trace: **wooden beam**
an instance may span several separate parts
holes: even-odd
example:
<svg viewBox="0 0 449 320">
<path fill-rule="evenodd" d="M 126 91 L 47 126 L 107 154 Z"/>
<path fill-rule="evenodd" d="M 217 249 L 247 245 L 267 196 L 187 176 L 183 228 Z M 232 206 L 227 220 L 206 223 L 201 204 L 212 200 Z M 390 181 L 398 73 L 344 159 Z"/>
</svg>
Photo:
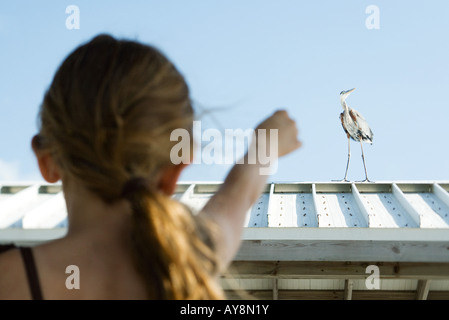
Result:
<svg viewBox="0 0 449 320">
<path fill-rule="evenodd" d="M 351 300 L 352 298 L 353 284 L 353 280 L 351 279 L 347 279 L 345 280 L 344 295 L 344 299 L 347 300 Z"/>
<path fill-rule="evenodd" d="M 430 291 L 428 295 L 427 300 L 449 300 L 449 291 L 438 291 L 434 290 L 436 291 Z"/>
<path fill-rule="evenodd" d="M 418 282 L 416 294 L 416 299 L 419 300 L 426 300 L 429 292 L 431 280 L 425 279 L 427 280 L 419 280 Z"/>
<path fill-rule="evenodd" d="M 273 280 L 273 300 L 278 300 L 278 280 L 279 279 L 275 278 Z"/>
<path fill-rule="evenodd" d="M 366 270 L 369 265 L 375 265 L 379 267 L 379 277 L 386 279 L 415 279 L 419 280 L 424 279 L 449 279 L 449 263 L 445 263 L 385 262 L 342 262 L 312 261 L 234 261 L 222 277 L 227 277 L 243 279 L 267 279 L 271 278 L 288 279 L 365 279 L 371 273 L 366 273 Z"/>
<path fill-rule="evenodd" d="M 343 300 L 343 291 L 323 290 L 279 290 L 279 300 Z M 246 299 L 268 300 L 272 299 L 272 290 L 248 290 L 245 295 Z M 242 300 L 241 296 L 237 293 L 233 291 L 225 291 L 227 299 L 232 300 Z"/>
<path fill-rule="evenodd" d="M 431 241 L 414 241 L 396 240 L 392 241 L 354 240 L 304 240 L 300 239 L 294 240 L 287 239 L 243 240 L 234 260 L 277 261 L 315 261 L 319 260 L 334 261 L 379 261 L 402 262 L 449 262 L 448 239 L 447 229 L 434 229 L 433 237 L 437 234 L 441 236 L 441 240 Z M 359 230 L 351 230 L 353 234 L 372 233 L 375 228 L 359 228 Z M 348 231 L 344 228 L 315 228 L 317 232 L 323 233 L 329 229 L 329 233 L 337 230 Z M 256 233 L 264 231 L 268 234 L 276 232 L 281 233 L 285 230 L 277 230 L 273 227 L 252 232 Z M 286 228 L 284 237 L 290 236 L 286 233 L 294 231 L 298 234 L 303 233 L 297 228 Z M 404 231 L 392 229 L 385 231 L 386 228 L 382 230 L 374 230 L 379 232 L 394 232 L 400 233 Z M 414 231 L 419 230 L 424 234 L 430 230 L 414 228 L 410 228 Z"/>
<path fill-rule="evenodd" d="M 342 300 L 344 297 L 344 290 L 278 290 L 279 300 Z M 354 290 L 352 293 L 352 300 L 414 300 L 416 297 L 416 291 L 406 291 L 402 290 L 398 291 L 388 290 Z M 234 291 L 227 291 L 225 292 L 228 299 L 234 300 L 251 299 L 258 299 L 267 300 L 272 299 L 272 290 L 248 290 L 244 295 Z M 428 300 L 449 300 L 449 291 L 429 291 Z"/>
</svg>

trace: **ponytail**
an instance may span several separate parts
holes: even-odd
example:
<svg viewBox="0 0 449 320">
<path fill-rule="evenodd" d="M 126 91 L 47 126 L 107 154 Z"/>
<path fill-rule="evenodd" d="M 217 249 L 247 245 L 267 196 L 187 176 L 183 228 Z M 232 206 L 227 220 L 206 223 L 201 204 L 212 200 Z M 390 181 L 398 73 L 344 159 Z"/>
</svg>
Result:
<svg viewBox="0 0 449 320">
<path fill-rule="evenodd" d="M 130 201 L 133 215 L 131 236 L 134 249 L 133 255 L 136 267 L 144 280 L 150 297 L 157 299 L 167 299 L 171 300 L 180 299 L 224 299 L 223 293 L 215 278 L 218 270 L 218 265 L 214 254 L 209 225 L 198 217 L 193 215 L 187 207 L 154 189 L 149 185 L 145 179 L 135 178 L 125 184 L 122 196 Z"/>
</svg>

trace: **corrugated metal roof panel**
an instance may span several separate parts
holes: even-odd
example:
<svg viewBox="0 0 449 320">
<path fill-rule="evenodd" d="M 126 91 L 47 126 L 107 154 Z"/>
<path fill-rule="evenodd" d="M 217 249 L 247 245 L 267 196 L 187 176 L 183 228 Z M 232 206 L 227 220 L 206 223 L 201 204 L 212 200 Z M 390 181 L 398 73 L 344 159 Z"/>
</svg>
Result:
<svg viewBox="0 0 449 320">
<path fill-rule="evenodd" d="M 449 229 L 449 183 L 424 182 L 380 183 L 338 183 L 324 182 L 322 183 L 277 183 L 269 184 L 254 205 L 248 212 L 246 228 L 275 228 L 279 227 L 310 228 L 413 228 Z M 2 184 L 0 195 L 0 228 L 49 228 L 66 226 L 66 212 L 61 186 L 42 183 L 17 183 Z M 195 211 L 199 211 L 219 187 L 220 183 L 191 182 L 178 184 L 174 197 L 189 206 Z"/>
</svg>

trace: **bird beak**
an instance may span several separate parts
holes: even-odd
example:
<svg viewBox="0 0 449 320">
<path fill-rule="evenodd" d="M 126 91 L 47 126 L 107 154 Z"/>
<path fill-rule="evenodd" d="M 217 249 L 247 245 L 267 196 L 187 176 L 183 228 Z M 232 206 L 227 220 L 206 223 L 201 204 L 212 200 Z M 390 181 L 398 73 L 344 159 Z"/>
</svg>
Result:
<svg viewBox="0 0 449 320">
<path fill-rule="evenodd" d="M 346 91 L 346 93 L 347 95 L 354 91 L 356 89 L 354 88 L 351 89 Z"/>
</svg>

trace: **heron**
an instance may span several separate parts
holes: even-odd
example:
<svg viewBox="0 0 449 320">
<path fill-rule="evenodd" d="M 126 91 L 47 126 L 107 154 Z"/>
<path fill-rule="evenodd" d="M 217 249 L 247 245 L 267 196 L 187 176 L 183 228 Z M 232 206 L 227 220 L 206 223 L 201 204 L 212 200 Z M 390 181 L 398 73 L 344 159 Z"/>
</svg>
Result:
<svg viewBox="0 0 449 320">
<path fill-rule="evenodd" d="M 342 181 L 348 182 L 347 176 L 351 154 L 350 145 L 350 140 L 352 139 L 357 142 L 360 142 L 362 157 L 365 173 L 365 179 L 361 182 L 370 182 L 368 177 L 363 149 L 363 143 L 367 143 L 372 144 L 373 140 L 373 133 L 364 117 L 360 113 L 353 109 L 349 107 L 346 101 L 347 97 L 355 90 L 355 88 L 348 90 L 340 92 L 340 101 L 344 111 L 340 114 L 340 118 L 342 126 L 348 138 L 348 158 L 347 162 L 345 175 Z"/>
</svg>

